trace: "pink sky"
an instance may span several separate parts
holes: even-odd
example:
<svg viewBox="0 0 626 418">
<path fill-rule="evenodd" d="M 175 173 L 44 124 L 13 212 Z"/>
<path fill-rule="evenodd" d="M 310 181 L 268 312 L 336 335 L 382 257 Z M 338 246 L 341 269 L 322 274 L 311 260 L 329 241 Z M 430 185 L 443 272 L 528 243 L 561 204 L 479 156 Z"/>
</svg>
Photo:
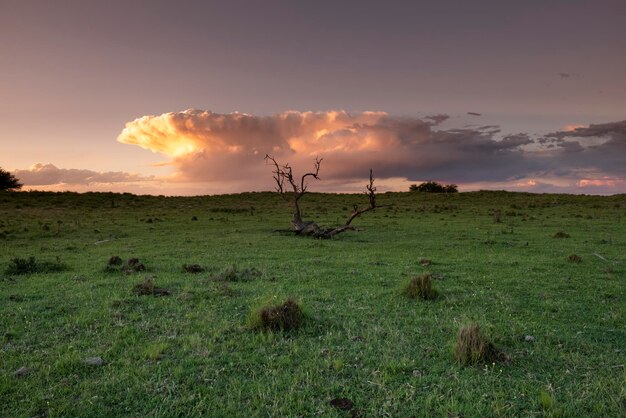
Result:
<svg viewBox="0 0 626 418">
<path fill-rule="evenodd" d="M 461 190 L 491 189 L 600 194 L 626 193 L 626 24 L 626 2 L 615 0 L 591 2 L 553 1 L 503 2 L 495 0 L 379 3 L 358 1 L 302 3 L 266 2 L 188 2 L 184 8 L 167 1 L 105 2 L 22 0 L 3 3 L 0 24 L 0 167 L 15 173 L 32 190 L 113 191 L 172 195 L 209 194 L 271 189 L 271 171 L 262 158 L 267 152 L 303 171 L 317 155 L 323 157 L 322 180 L 311 187 L 321 191 L 359 191 L 372 167 L 380 190 L 407 190 L 410 184 L 428 180 L 459 184 Z"/>
</svg>

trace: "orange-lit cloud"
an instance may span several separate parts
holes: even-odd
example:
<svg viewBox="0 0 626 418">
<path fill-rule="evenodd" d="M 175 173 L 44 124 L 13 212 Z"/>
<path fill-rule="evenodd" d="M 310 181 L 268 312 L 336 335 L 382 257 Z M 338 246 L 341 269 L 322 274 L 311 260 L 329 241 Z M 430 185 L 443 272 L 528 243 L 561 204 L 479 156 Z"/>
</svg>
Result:
<svg viewBox="0 0 626 418">
<path fill-rule="evenodd" d="M 621 180 L 615 179 L 608 179 L 582 179 L 577 182 L 577 187 L 587 187 L 591 186 L 596 187 L 613 187 Z"/>
<path fill-rule="evenodd" d="M 363 144 L 349 144 L 345 141 L 339 141 L 334 138 L 335 133 L 354 131 L 355 124 L 368 124 L 375 123 L 387 114 L 378 112 L 364 112 L 355 117 L 341 111 L 319 112 L 285 112 L 271 117 L 257 117 L 242 113 L 218 114 L 209 111 L 188 110 L 181 112 L 173 112 L 155 116 L 145 116 L 128 123 L 118 138 L 118 142 L 135 145 L 176 158 L 201 152 L 208 154 L 233 154 L 250 153 L 255 154 L 289 149 L 301 152 L 329 152 L 363 146 Z M 369 147 L 378 147 L 376 143 Z"/>
<path fill-rule="evenodd" d="M 626 178 L 623 149 L 626 145 L 626 121 L 597 125 L 571 125 L 565 130 L 534 138 L 527 134 L 502 135 L 498 126 L 483 126 L 478 128 L 442 129 L 441 124 L 450 118 L 446 115 L 436 115 L 423 118 L 391 116 L 384 112 L 365 112 L 352 114 L 344 111 L 310 112 L 291 111 L 269 116 L 257 116 L 241 113 L 221 114 L 200 110 L 187 110 L 154 116 L 144 116 L 128 123 L 118 138 L 119 142 L 138 146 L 168 156 L 174 172 L 168 180 L 182 183 L 207 182 L 225 187 L 229 185 L 255 190 L 272 188 L 270 170 L 262 161 L 265 154 L 274 155 L 279 161 L 288 162 L 298 171 L 309 169 L 315 156 L 323 156 L 322 177 L 326 181 L 319 189 L 345 190 L 365 177 L 371 167 L 378 179 L 387 179 L 392 188 L 406 182 L 433 180 L 464 185 L 492 184 L 520 190 L 546 191 L 551 187 L 560 191 L 594 185 L 584 180 L 610 175 L 615 178 Z"/>
<path fill-rule="evenodd" d="M 575 131 L 576 129 L 583 128 L 587 127 L 587 125 L 581 124 L 568 124 L 563 127 L 562 131 L 567 132 Z"/>
<path fill-rule="evenodd" d="M 443 131 L 436 130 L 437 126 L 449 117 L 445 115 L 434 115 L 423 119 L 392 117 L 383 112 L 365 112 L 353 114 L 343 111 L 313 112 L 286 112 L 271 116 L 254 116 L 240 113 L 222 114 L 198 110 L 187 111 L 140 118 L 128 123 L 118 138 L 118 142 L 135 145 L 169 156 L 176 171 L 175 178 L 181 181 L 224 181 L 250 179 L 264 179 L 262 184 L 269 186 L 268 168 L 263 163 L 264 154 L 271 154 L 295 167 L 304 169 L 310 167 L 313 157 L 324 156 L 323 177 L 329 179 L 352 179 L 365 177 L 371 167 L 383 178 L 402 177 L 413 179 L 430 174 L 439 177 L 455 177 L 455 171 L 468 164 L 476 167 L 472 172 L 489 169 L 486 164 L 494 153 L 502 157 L 497 164 L 514 165 L 511 158 L 518 153 L 518 147 L 531 141 L 524 135 L 509 136 L 496 141 L 492 136 L 498 131 L 492 127 Z M 447 175 L 435 168 L 448 164 Z"/>
</svg>

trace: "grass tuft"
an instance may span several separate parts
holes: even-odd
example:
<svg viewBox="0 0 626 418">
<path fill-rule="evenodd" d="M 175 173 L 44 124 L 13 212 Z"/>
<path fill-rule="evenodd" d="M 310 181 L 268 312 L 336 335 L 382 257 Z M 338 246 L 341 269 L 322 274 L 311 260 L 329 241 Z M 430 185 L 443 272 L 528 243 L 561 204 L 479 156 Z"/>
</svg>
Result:
<svg viewBox="0 0 626 418">
<path fill-rule="evenodd" d="M 555 233 L 553 237 L 556 238 L 570 238 L 570 234 L 567 233 L 563 231 L 559 231 Z"/>
<path fill-rule="evenodd" d="M 225 269 L 221 272 L 212 276 L 211 279 L 218 281 L 233 282 L 250 281 L 261 276 L 262 272 L 257 269 L 253 267 L 240 270 L 233 264 Z"/>
<path fill-rule="evenodd" d="M 108 261 L 108 266 L 119 266 L 123 264 L 123 261 L 121 257 L 114 255 L 116 256 L 111 256 Z"/>
<path fill-rule="evenodd" d="M 265 306 L 257 310 L 252 313 L 251 322 L 253 328 L 258 329 L 276 331 L 288 331 L 297 329 L 302 325 L 304 318 L 304 314 L 301 307 L 293 298 L 288 298 L 283 304 L 277 305 L 271 305 Z"/>
<path fill-rule="evenodd" d="M 454 356 L 458 362 L 465 365 L 470 365 L 490 363 L 505 360 L 506 357 L 482 332 L 479 324 L 472 324 L 460 328 L 457 337 Z"/>
<path fill-rule="evenodd" d="M 414 277 L 408 284 L 404 289 L 403 292 L 406 296 L 412 299 L 419 297 L 426 300 L 432 300 L 438 298 L 438 293 L 432 286 L 432 276 L 429 274 L 425 274 L 423 275 Z"/>
<path fill-rule="evenodd" d="M 127 262 L 125 270 L 126 273 L 141 272 L 146 270 L 146 268 L 144 264 L 140 262 L 141 261 L 137 258 L 132 258 L 127 261 Z"/>
<path fill-rule="evenodd" d="M 430 266 L 432 263 L 433 262 L 429 259 L 424 258 L 420 259 L 419 264 L 424 267 Z"/>
<path fill-rule="evenodd" d="M 164 356 L 168 348 L 168 344 L 159 342 L 161 343 L 155 343 L 148 346 L 144 349 L 144 355 L 147 360 L 155 362 L 161 360 Z"/>
<path fill-rule="evenodd" d="M 168 289 L 160 288 L 155 286 L 153 281 L 151 277 L 146 277 L 142 283 L 136 284 L 133 288 L 133 292 L 137 295 L 145 295 L 164 296 L 172 294 Z"/>
<path fill-rule="evenodd" d="M 568 256 L 568 261 L 574 263 L 578 263 L 582 262 L 582 258 L 579 256 L 575 254 L 572 254 Z"/>
<path fill-rule="evenodd" d="M 104 269 L 104 273 L 123 273 L 130 274 L 138 272 L 142 272 L 146 270 L 145 265 L 137 258 L 131 258 L 124 264 L 122 259 L 118 256 L 113 256 L 109 258 L 107 265 Z"/>
<path fill-rule="evenodd" d="M 197 264 L 183 264 L 182 268 L 184 272 L 195 274 L 204 272 L 205 268 Z"/>
</svg>

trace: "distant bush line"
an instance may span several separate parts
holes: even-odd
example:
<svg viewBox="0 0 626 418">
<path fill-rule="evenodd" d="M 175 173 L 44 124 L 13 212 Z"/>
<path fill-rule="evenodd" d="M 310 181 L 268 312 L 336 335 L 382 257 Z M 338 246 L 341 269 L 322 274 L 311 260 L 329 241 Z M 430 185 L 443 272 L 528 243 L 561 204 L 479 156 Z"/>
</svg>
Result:
<svg viewBox="0 0 626 418">
<path fill-rule="evenodd" d="M 427 181 L 429 182 L 424 182 L 418 185 L 414 184 L 410 185 L 409 190 L 412 192 L 418 192 L 441 193 L 458 193 L 458 186 L 455 184 L 442 185 L 442 184 L 432 181 Z"/>
</svg>

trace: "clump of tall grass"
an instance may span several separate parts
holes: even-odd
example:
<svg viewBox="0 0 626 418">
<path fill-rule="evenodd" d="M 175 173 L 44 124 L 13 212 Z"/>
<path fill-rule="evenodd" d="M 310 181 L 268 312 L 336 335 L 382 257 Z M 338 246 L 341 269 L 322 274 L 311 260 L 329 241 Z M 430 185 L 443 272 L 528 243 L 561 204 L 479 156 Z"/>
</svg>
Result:
<svg viewBox="0 0 626 418">
<path fill-rule="evenodd" d="M 304 318 L 304 312 L 298 303 L 293 298 L 289 298 L 280 305 L 266 305 L 252 312 L 250 320 L 250 324 L 253 329 L 276 331 L 288 331 L 297 329 L 302 325 Z"/>
<path fill-rule="evenodd" d="M 467 365 L 473 365 L 481 363 L 491 363 L 506 360 L 506 355 L 496 347 L 488 337 L 484 335 L 479 324 L 471 324 L 466 326 L 461 327 L 457 335 L 454 356 L 459 363 Z"/>
<path fill-rule="evenodd" d="M 432 286 L 432 276 L 429 274 L 424 274 L 424 275 L 413 277 L 404 289 L 403 292 L 407 297 L 414 299 L 419 297 L 426 300 L 430 300 L 438 298 L 438 293 Z"/>
</svg>

